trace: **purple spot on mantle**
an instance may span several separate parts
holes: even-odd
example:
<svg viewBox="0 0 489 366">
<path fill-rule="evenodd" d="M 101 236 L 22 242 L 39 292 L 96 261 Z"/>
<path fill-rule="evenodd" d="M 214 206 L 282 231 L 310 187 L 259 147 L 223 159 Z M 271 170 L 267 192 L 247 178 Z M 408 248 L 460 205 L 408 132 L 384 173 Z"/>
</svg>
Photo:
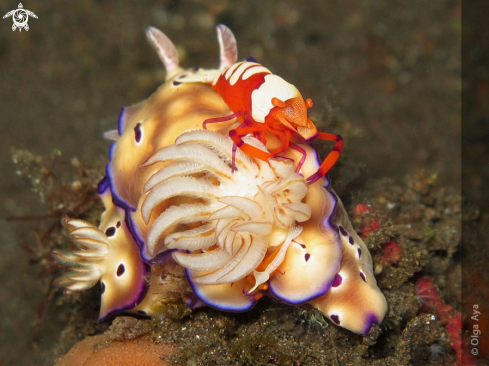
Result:
<svg viewBox="0 0 489 366">
<path fill-rule="evenodd" d="M 105 231 L 105 235 L 108 237 L 112 237 L 114 234 L 115 236 L 116 228 L 112 226 L 110 227 Z"/>
<path fill-rule="evenodd" d="M 337 315 L 330 315 L 331 320 L 337 325 L 341 324 L 340 323 L 339 316 Z"/>
<path fill-rule="evenodd" d="M 359 259 L 361 256 L 361 254 L 362 252 L 360 248 L 358 248 L 358 253 Z"/>
<path fill-rule="evenodd" d="M 349 243 L 352 245 L 354 245 L 354 241 L 351 235 L 349 238 Z"/>
<path fill-rule="evenodd" d="M 125 267 L 124 264 L 120 264 L 117 269 L 117 273 L 116 271 L 117 277 L 119 277 L 123 275 L 125 271 Z"/>
<path fill-rule="evenodd" d="M 114 155 L 114 151 L 116 147 L 116 143 L 114 143 L 110 146 L 109 151 L 109 161 L 112 161 Z"/>
<path fill-rule="evenodd" d="M 348 234 L 346 230 L 341 226 L 337 227 L 339 228 L 339 230 L 343 236 L 348 236 Z"/>
<path fill-rule="evenodd" d="M 117 221 L 116 227 L 119 228 L 121 227 L 121 221 Z"/>
<path fill-rule="evenodd" d="M 366 278 L 364 273 L 362 272 L 360 272 L 360 276 L 364 282 L 366 282 Z"/>
<path fill-rule="evenodd" d="M 134 128 L 135 136 L 135 140 L 138 144 L 141 140 L 142 135 L 141 128 L 141 123 L 138 123 Z"/>
<path fill-rule="evenodd" d="M 299 244 L 301 247 L 305 249 L 306 247 L 307 246 L 303 244 Z"/>
<path fill-rule="evenodd" d="M 173 82 L 173 86 L 178 86 L 182 84 L 182 82 L 174 81 Z"/>
<path fill-rule="evenodd" d="M 251 56 L 250 56 L 246 58 L 245 61 L 250 62 L 252 62 L 257 63 L 256 59 Z"/>
<path fill-rule="evenodd" d="M 307 262 L 310 258 L 310 254 L 308 253 L 306 253 L 305 256 L 305 261 Z"/>
<path fill-rule="evenodd" d="M 366 326 L 365 329 L 360 333 L 364 335 L 368 333 L 373 325 L 377 325 L 379 324 L 379 320 L 377 316 L 373 314 L 370 314 L 365 322 Z"/>
<path fill-rule="evenodd" d="M 342 276 L 339 274 L 338 273 L 335 277 L 335 278 L 332 284 L 332 287 L 339 287 L 337 286 L 341 285 L 342 281 Z"/>
</svg>

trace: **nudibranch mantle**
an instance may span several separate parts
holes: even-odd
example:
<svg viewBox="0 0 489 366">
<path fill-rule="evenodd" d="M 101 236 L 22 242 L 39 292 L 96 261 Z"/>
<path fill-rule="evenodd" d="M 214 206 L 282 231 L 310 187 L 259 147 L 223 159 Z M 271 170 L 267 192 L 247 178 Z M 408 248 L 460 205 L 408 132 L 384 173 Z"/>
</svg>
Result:
<svg viewBox="0 0 489 366">
<path fill-rule="evenodd" d="M 147 100 L 122 110 L 118 130 L 106 132 L 106 137 L 115 140 L 111 148 L 106 177 L 99 186 L 99 193 L 106 209 L 99 227 L 78 219 L 63 218 L 68 235 L 79 249 L 71 253 L 55 252 L 56 257 L 69 266 L 71 271 L 56 281 L 69 292 L 85 290 L 101 280 L 103 290 L 100 317 L 101 321 L 122 311 L 159 316 L 154 304 L 178 293 L 191 308 L 203 303 L 222 310 L 247 311 L 264 295 L 268 294 L 285 303 L 293 305 L 310 304 L 320 310 L 336 324 L 359 334 L 366 334 L 372 325 L 381 323 L 388 306 L 373 277 L 371 257 L 365 245 L 353 229 L 340 200 L 331 188 L 326 176 L 309 185 L 303 177 L 312 176 L 320 167 L 318 155 L 310 145 L 297 141 L 297 149 L 289 149 L 280 156 L 263 161 L 236 149 L 228 134 L 236 124 L 235 119 L 212 125 L 211 131 L 202 129 L 202 121 L 231 115 L 228 106 L 209 84 L 177 82 L 197 71 L 180 69 L 176 48 L 164 34 L 151 27 L 146 32 L 167 70 L 167 81 Z M 235 39 L 230 29 L 220 25 L 217 30 L 221 53 L 221 70 L 236 64 L 237 52 Z M 244 136 L 243 141 L 257 151 L 268 152 L 281 143 L 272 137 L 265 144 L 252 136 Z M 188 278 L 177 284 L 164 282 L 165 272 L 180 277 L 185 269 Z M 293 166 L 304 157 L 299 173 Z"/>
</svg>

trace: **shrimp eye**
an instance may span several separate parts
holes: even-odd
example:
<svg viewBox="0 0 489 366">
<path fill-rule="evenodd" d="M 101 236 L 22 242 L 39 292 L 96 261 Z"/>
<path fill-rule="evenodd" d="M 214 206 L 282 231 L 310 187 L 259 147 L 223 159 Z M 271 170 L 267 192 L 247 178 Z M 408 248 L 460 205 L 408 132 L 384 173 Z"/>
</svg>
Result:
<svg viewBox="0 0 489 366">
<path fill-rule="evenodd" d="M 306 108 L 308 109 L 312 107 L 313 105 L 313 101 L 310 99 L 306 99 L 305 102 Z"/>
<path fill-rule="evenodd" d="M 275 97 L 273 97 L 271 101 L 273 106 L 283 108 L 286 106 L 285 102 L 284 102 L 279 99 Z"/>
</svg>

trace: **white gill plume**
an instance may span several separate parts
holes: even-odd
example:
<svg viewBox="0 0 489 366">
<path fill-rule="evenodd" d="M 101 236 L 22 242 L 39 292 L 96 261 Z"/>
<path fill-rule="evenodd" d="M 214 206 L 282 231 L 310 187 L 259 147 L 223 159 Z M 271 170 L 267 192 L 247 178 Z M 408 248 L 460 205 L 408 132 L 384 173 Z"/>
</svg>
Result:
<svg viewBox="0 0 489 366">
<path fill-rule="evenodd" d="M 282 262 L 289 244 L 301 231 L 295 223 L 308 220 L 311 215 L 311 208 L 302 202 L 309 188 L 303 177 L 294 172 L 293 161 L 286 159 L 271 159 L 266 162 L 249 157 L 237 149 L 234 174 L 231 170 L 233 143 L 231 139 L 215 132 L 201 130 L 184 133 L 176 140 L 176 144 L 162 148 L 149 158 L 145 164 L 166 163 L 146 182 L 141 211 L 145 223 L 152 221 L 144 248 L 145 256 L 150 259 L 169 249 L 180 249 L 172 253 L 174 259 L 185 268 L 200 273 L 191 280 L 201 284 L 217 284 L 234 282 L 251 274 L 262 262 L 267 254 L 278 251 L 263 273 L 257 271 L 257 282 L 263 283 Z M 246 137 L 246 142 L 265 151 L 265 146 L 254 137 Z M 157 207 L 169 207 L 158 215 Z"/>
<path fill-rule="evenodd" d="M 101 264 L 109 251 L 109 242 L 107 236 L 95 226 L 82 220 L 64 217 L 62 220 L 63 225 L 66 229 L 71 240 L 76 246 L 78 250 L 71 253 L 66 252 L 54 251 L 53 254 L 57 260 L 66 265 L 70 266 L 70 271 L 65 274 L 54 282 L 59 286 L 65 287 L 65 292 L 68 293 L 85 290 L 94 286 L 103 274 L 103 267 Z"/>
</svg>

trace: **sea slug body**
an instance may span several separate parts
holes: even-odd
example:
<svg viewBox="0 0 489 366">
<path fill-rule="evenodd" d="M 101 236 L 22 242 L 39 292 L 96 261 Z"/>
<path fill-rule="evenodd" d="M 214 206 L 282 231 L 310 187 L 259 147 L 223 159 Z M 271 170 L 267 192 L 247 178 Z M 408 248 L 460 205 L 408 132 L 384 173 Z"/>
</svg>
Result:
<svg viewBox="0 0 489 366">
<path fill-rule="evenodd" d="M 378 288 L 372 270 L 372 259 L 363 241 L 354 231 L 340 200 L 331 187 L 327 176 L 319 174 L 322 165 L 316 151 L 304 140 L 292 139 L 293 148 L 287 148 L 278 156 L 269 152 L 283 147 L 278 139 L 271 135 L 266 138 L 251 134 L 239 138 L 250 150 L 236 149 L 236 141 L 228 135 L 237 126 L 235 117 L 203 130 L 203 122 L 232 114 L 222 97 L 209 84 L 187 81 L 200 72 L 180 68 L 175 47 L 164 34 L 150 27 L 146 34 L 166 67 L 167 81 L 145 101 L 122 110 L 117 131 L 109 131 L 105 136 L 115 141 L 110 149 L 106 178 L 99 184 L 99 193 L 106 209 L 99 227 L 78 219 L 63 218 L 67 233 L 78 249 L 70 253 L 56 252 L 55 256 L 71 269 L 56 282 L 68 292 L 85 290 L 100 281 L 103 289 L 100 319 L 104 320 L 124 311 L 159 317 L 154 304 L 166 296 L 165 288 L 173 294 L 179 293 L 190 308 L 204 304 L 226 311 L 248 311 L 263 295 L 270 295 L 284 303 L 292 305 L 310 304 L 323 312 L 333 323 L 359 334 L 366 334 L 373 325 L 381 322 L 387 310 L 385 298 Z M 221 70 L 236 64 L 237 53 L 235 40 L 230 30 L 220 24 L 218 31 L 221 53 Z M 162 280 L 164 272 L 185 273 L 188 279 L 176 286 Z M 314 182 L 305 180 L 314 175 Z"/>
</svg>

